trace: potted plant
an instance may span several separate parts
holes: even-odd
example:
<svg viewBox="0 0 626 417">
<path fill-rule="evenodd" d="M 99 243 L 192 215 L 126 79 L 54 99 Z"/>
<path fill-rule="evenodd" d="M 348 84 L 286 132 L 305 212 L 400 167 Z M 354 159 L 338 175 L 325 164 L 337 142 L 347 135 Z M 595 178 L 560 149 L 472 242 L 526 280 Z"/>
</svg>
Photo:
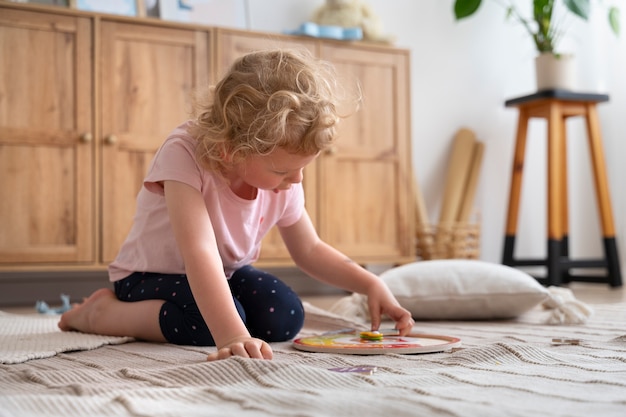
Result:
<svg viewBox="0 0 626 417">
<path fill-rule="evenodd" d="M 508 0 L 505 5 L 507 18 L 512 18 L 523 26 L 532 39 L 539 54 L 536 59 L 537 81 L 537 89 L 558 88 L 571 89 L 574 83 L 573 76 L 572 62 L 573 56 L 569 54 L 562 54 L 557 51 L 558 42 L 565 34 L 564 20 L 555 16 L 554 12 L 556 4 L 563 3 L 565 12 L 587 21 L 589 17 L 591 8 L 591 0 L 532 0 L 532 18 L 526 18 L 513 0 Z M 473 15 L 480 7 L 482 0 L 455 0 L 454 11 L 456 20 L 460 20 Z M 617 7 L 611 5 L 608 9 L 608 24 L 615 35 L 619 34 L 620 29 L 619 22 L 619 11 Z"/>
</svg>

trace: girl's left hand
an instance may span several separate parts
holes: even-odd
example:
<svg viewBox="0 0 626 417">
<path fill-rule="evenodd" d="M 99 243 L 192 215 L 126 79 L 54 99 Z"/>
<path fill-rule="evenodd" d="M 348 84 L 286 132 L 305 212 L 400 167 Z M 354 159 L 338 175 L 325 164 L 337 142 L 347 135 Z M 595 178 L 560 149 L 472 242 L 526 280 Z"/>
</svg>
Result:
<svg viewBox="0 0 626 417">
<path fill-rule="evenodd" d="M 372 330 L 378 330 L 381 323 L 381 318 L 383 314 L 387 316 L 396 323 L 395 327 L 399 332 L 401 336 L 405 336 L 410 333 L 415 323 L 410 312 L 401 306 L 385 284 L 381 283 L 368 292 L 368 305 L 370 313 L 371 323 Z"/>
</svg>

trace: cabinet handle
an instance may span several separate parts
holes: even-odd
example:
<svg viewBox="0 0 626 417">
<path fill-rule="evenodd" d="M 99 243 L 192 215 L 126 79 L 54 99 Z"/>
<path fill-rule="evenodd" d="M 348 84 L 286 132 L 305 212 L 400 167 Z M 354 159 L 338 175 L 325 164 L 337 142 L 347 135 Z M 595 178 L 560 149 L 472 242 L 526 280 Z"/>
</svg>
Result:
<svg viewBox="0 0 626 417">
<path fill-rule="evenodd" d="M 336 154 L 337 152 L 337 147 L 333 146 L 332 146 L 325 151 L 326 155 L 330 155 L 331 156 Z"/>
<path fill-rule="evenodd" d="M 93 136 L 92 133 L 87 132 L 80 135 L 80 141 L 83 143 L 87 143 L 92 141 L 93 140 Z"/>
<path fill-rule="evenodd" d="M 116 143 L 117 142 L 117 138 L 115 135 L 111 134 L 112 135 L 108 135 L 104 138 L 104 142 L 108 145 L 112 145 Z"/>
</svg>

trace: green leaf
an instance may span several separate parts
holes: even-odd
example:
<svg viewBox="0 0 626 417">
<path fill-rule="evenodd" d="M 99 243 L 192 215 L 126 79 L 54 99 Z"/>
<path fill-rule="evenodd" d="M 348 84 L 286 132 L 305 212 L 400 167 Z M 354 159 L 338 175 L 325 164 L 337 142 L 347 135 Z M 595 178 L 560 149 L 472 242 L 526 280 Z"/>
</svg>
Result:
<svg viewBox="0 0 626 417">
<path fill-rule="evenodd" d="M 620 31 L 620 20 L 619 11 L 616 6 L 615 8 L 614 6 L 609 9 L 609 23 L 611 28 L 615 34 L 615 35 L 619 35 Z"/>
<path fill-rule="evenodd" d="M 533 0 L 533 16 L 535 21 L 540 25 L 543 23 L 547 24 L 546 28 L 549 28 L 552 17 L 553 8 L 554 4 L 554 0 Z"/>
<path fill-rule="evenodd" d="M 590 12 L 590 0 L 564 0 L 564 3 L 569 10 L 583 19 L 588 20 Z"/>
<path fill-rule="evenodd" d="M 457 20 L 470 16 L 476 12 L 481 4 L 481 0 L 455 0 L 454 9 L 455 16 Z"/>
</svg>

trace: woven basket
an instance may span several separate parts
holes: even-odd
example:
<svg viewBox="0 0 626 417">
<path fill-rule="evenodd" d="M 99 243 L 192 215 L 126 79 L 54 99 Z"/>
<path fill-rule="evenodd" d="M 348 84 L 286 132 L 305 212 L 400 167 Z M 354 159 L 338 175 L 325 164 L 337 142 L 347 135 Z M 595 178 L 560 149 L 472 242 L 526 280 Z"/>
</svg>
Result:
<svg viewBox="0 0 626 417">
<path fill-rule="evenodd" d="M 417 234 L 417 256 L 423 260 L 446 259 L 478 259 L 480 256 L 480 223 L 453 223 L 449 225 L 426 226 L 418 227 Z"/>
</svg>

